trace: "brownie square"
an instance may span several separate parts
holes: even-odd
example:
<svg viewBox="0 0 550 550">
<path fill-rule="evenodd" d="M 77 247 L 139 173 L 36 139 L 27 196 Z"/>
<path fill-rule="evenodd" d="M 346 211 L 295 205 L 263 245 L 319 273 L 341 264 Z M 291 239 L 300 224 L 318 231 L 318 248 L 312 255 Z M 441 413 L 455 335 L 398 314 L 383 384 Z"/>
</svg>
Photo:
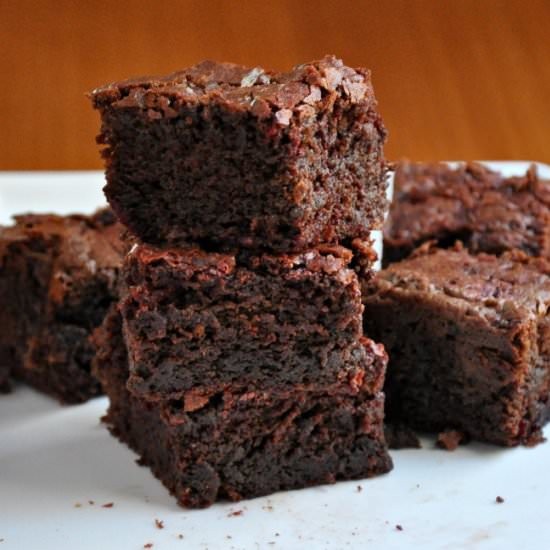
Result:
<svg viewBox="0 0 550 550">
<path fill-rule="evenodd" d="M 23 215 L 15 217 L 15 225 L 0 229 L 0 297 L 2 305 L 0 312 L 0 361 L 7 372 L 66 403 L 81 402 L 101 392 L 97 381 L 90 373 L 90 361 L 94 350 L 88 340 L 92 330 L 100 324 L 109 305 L 117 296 L 116 287 L 119 270 L 122 260 L 122 246 L 119 237 L 121 226 L 117 224 L 111 211 L 103 210 L 92 216 Z"/>
<path fill-rule="evenodd" d="M 394 264 L 379 273 L 365 288 L 365 330 L 374 338 L 384 344 L 390 357 L 385 390 L 387 397 L 387 413 L 390 421 L 406 423 L 417 429 L 431 431 L 456 430 L 474 439 L 508 446 L 533 443 L 540 439 L 542 427 L 550 416 L 550 324 L 548 314 L 550 302 L 550 271 L 548 262 L 541 258 L 531 258 L 520 252 L 508 252 L 499 257 L 485 254 L 474 256 L 461 247 L 444 250 L 426 246 L 410 258 Z"/>
<path fill-rule="evenodd" d="M 365 371 L 374 368 L 372 351 L 362 340 L 362 305 L 359 281 L 356 273 L 349 266 L 353 259 L 351 251 L 340 246 L 322 247 L 298 255 L 278 255 L 242 253 L 215 253 L 196 248 L 180 249 L 160 249 L 144 244 L 134 246 L 125 260 L 120 309 L 124 322 L 124 333 L 129 352 L 130 373 L 128 386 L 132 392 L 152 400 L 185 397 L 187 409 L 202 403 L 211 394 L 222 391 L 227 387 L 279 389 L 312 383 L 328 384 L 338 380 L 360 385 Z"/>
<path fill-rule="evenodd" d="M 386 163 L 382 152 L 386 132 L 381 121 L 368 70 L 349 68 L 332 56 L 297 67 L 285 74 L 226 63 L 205 62 L 164 77 L 146 77 L 107 85 L 91 92 L 92 105 L 100 112 L 102 124 L 98 143 L 105 145 L 102 153 L 106 163 L 107 184 L 104 193 L 123 224 L 145 243 L 160 245 L 196 242 L 271 250 L 278 253 L 300 252 L 320 243 L 331 243 L 368 235 L 370 230 L 381 227 L 386 204 Z"/>
<path fill-rule="evenodd" d="M 120 318 L 114 309 L 94 335 L 98 351 L 94 364 L 94 371 L 101 380 L 110 399 L 110 406 L 105 419 L 113 433 L 140 455 L 142 464 L 147 465 L 184 507 L 205 507 L 220 499 L 237 500 L 265 495 L 276 491 L 295 489 L 342 480 L 364 478 L 388 472 L 392 467 L 383 432 L 383 393 L 361 386 L 350 393 L 347 383 L 324 386 L 313 382 L 307 390 L 299 387 L 279 390 L 235 391 L 230 387 L 212 396 L 194 411 L 185 411 L 181 402 L 148 402 L 130 393 L 125 386 L 128 374 L 126 350 L 122 335 Z M 383 378 L 383 366 L 378 375 Z M 385 365 L 386 357 L 379 360 Z"/>
<path fill-rule="evenodd" d="M 456 240 L 461 240 L 474 253 L 483 252 L 499 254 L 512 249 L 519 249 L 530 255 L 550 258 L 550 181 L 540 180 L 537 175 L 536 165 L 531 167 L 524 176 L 507 178 L 478 164 L 463 164 L 453 168 L 446 164 L 427 164 L 401 163 L 396 170 L 394 198 L 384 231 L 384 260 L 386 264 L 406 257 L 418 246 L 427 241 L 436 241 L 440 247 L 452 246 Z"/>
</svg>

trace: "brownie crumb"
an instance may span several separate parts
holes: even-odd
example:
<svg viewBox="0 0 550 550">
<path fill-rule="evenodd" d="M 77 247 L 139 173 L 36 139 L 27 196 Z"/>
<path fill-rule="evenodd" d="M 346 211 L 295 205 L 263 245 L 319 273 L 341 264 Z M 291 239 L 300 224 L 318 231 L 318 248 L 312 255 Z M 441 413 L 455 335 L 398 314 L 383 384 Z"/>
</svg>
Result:
<svg viewBox="0 0 550 550">
<path fill-rule="evenodd" d="M 389 448 L 393 450 L 412 448 L 421 448 L 421 443 L 417 436 L 411 428 L 401 423 L 396 423 L 392 422 L 384 424 L 384 435 Z"/>
<path fill-rule="evenodd" d="M 468 439 L 465 433 L 457 430 L 446 430 L 439 433 L 436 443 L 436 447 L 450 451 L 454 451 L 459 445 L 467 443 Z"/>
<path fill-rule="evenodd" d="M 362 492 L 363 489 L 361 485 L 359 485 L 356 487 L 356 491 L 359 493 Z"/>
<path fill-rule="evenodd" d="M 397 524 L 396 526 L 396 530 L 401 531 L 403 531 L 403 527 L 401 525 Z"/>
<path fill-rule="evenodd" d="M 147 548 L 148 549 L 153 547 L 153 543 L 147 543 L 145 544 L 144 544 L 143 548 Z"/>
<path fill-rule="evenodd" d="M 163 529 L 164 527 L 164 522 L 158 519 L 155 519 L 155 524 L 158 529 Z"/>
<path fill-rule="evenodd" d="M 243 514 L 243 510 L 235 510 L 237 511 L 233 511 L 228 514 L 228 517 L 239 516 L 241 516 Z"/>
<path fill-rule="evenodd" d="M 495 500 L 496 502 L 496 503 L 500 504 L 505 502 L 504 498 L 500 496 L 497 496 Z"/>
<path fill-rule="evenodd" d="M 108 502 L 110 503 L 103 504 L 102 507 L 105 508 L 111 508 L 115 505 L 114 504 L 113 502 Z"/>
<path fill-rule="evenodd" d="M 541 429 L 535 429 L 524 441 L 524 445 L 531 448 L 545 442 L 546 438 L 544 437 Z"/>
<path fill-rule="evenodd" d="M 89 505 L 93 505 L 91 506 L 95 505 L 95 501 L 91 500 L 88 501 Z"/>
</svg>

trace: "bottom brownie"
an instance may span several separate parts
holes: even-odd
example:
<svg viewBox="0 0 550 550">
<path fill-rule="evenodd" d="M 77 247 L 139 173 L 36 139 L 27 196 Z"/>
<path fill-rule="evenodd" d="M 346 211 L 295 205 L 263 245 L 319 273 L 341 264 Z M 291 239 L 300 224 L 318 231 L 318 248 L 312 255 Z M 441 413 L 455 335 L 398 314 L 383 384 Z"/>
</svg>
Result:
<svg viewBox="0 0 550 550">
<path fill-rule="evenodd" d="M 110 399 L 110 408 L 105 419 L 112 432 L 141 456 L 141 463 L 149 466 L 183 506 L 204 508 L 219 499 L 237 500 L 265 495 L 276 491 L 294 489 L 348 479 L 360 479 L 387 472 L 392 468 L 383 433 L 383 393 L 372 395 L 360 390 L 351 396 L 349 387 L 312 388 L 281 392 L 252 392 L 236 394 L 227 391 L 215 395 L 201 408 L 192 412 L 185 412 L 180 402 L 150 403 L 131 395 L 126 389 L 127 371 L 126 352 L 120 330 L 120 317 L 112 311 L 95 335 L 98 352 L 94 361 L 95 371 Z"/>
</svg>

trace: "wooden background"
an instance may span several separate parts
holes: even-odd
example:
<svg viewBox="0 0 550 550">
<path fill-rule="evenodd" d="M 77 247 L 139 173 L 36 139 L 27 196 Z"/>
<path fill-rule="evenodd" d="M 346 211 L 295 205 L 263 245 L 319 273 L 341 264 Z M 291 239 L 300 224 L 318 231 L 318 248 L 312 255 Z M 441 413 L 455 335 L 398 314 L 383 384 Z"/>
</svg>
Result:
<svg viewBox="0 0 550 550">
<path fill-rule="evenodd" d="M 151 0 L 120 2 L 97 0 L 0 0 L 0 169 L 84 169 L 101 167 L 94 139 L 99 122 L 84 93 L 103 83 L 135 75 L 168 72 L 208 58 L 281 69 L 333 52 L 350 64 L 371 67 L 378 99 L 390 133 L 388 156 L 393 159 L 405 156 L 417 160 L 456 159 L 534 159 L 550 162 L 550 0 L 470 0 L 364 1 L 256 0 L 167 2 Z"/>
</svg>

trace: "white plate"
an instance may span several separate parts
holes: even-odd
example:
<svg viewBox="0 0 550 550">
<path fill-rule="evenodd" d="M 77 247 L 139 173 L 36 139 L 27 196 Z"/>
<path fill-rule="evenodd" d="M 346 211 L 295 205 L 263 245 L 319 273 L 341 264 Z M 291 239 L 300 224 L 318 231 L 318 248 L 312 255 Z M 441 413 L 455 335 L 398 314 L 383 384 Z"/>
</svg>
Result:
<svg viewBox="0 0 550 550">
<path fill-rule="evenodd" d="M 152 542 L 154 549 L 325 549 L 367 548 L 372 549 L 422 548 L 426 550 L 469 548 L 491 549 L 548 548 L 550 544 L 550 475 L 550 442 L 531 449 L 508 449 L 472 444 L 451 453 L 433 449 L 433 439 L 423 439 L 424 449 L 392 452 L 396 468 L 388 475 L 362 482 L 348 482 L 299 491 L 283 493 L 236 504 L 218 504 L 206 510 L 187 511 L 180 508 L 148 470 L 135 464 L 136 456 L 111 436 L 98 420 L 107 407 L 107 398 L 99 398 L 80 406 L 64 407 L 27 388 L 19 387 L 14 394 L 0 397 L 0 550 L 139 549 Z M 75 210 L 90 211 L 102 203 L 100 173 L 28 174 L 0 173 L 0 222 L 6 222 L 11 214 L 27 210 L 67 212 Z M 509 174 L 524 172 L 528 163 L 490 163 Z M 550 179 L 550 166 L 540 165 L 540 174 Z M 155 527 L 155 518 L 164 522 L 164 529 Z M 498 495 L 506 500 L 500 505 L 494 501 Z M 101 505 L 114 503 L 109 509 Z"/>
</svg>

